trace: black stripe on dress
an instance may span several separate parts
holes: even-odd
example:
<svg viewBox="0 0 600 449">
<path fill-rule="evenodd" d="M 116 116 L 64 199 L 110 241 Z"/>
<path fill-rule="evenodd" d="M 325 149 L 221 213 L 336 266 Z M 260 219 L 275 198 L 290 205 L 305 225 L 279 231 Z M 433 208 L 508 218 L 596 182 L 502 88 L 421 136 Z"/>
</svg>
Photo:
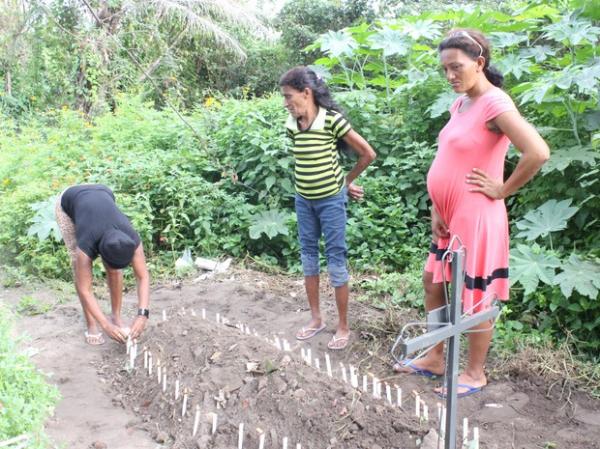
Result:
<svg viewBox="0 0 600 449">
<path fill-rule="evenodd" d="M 509 279 L 509 268 L 497 268 L 490 275 L 484 278 L 483 276 L 472 277 L 465 273 L 465 287 L 471 290 L 478 289 L 484 291 L 486 291 L 488 285 L 489 285 L 496 279 Z M 439 248 L 436 243 L 432 242 L 430 249 L 430 253 L 435 254 L 436 261 L 441 261 L 448 248 Z"/>
</svg>

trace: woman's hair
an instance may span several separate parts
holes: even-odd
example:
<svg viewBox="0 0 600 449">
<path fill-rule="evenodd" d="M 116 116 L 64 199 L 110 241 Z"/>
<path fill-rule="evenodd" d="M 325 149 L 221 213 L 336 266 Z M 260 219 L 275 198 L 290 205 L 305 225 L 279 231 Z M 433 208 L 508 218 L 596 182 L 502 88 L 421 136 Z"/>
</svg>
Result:
<svg viewBox="0 0 600 449">
<path fill-rule="evenodd" d="M 298 66 L 289 70 L 280 78 L 279 87 L 288 86 L 294 88 L 295 90 L 302 91 L 307 87 L 313 92 L 313 96 L 316 104 L 321 107 L 344 114 L 342 110 L 332 97 L 328 87 L 324 81 L 311 68 L 304 66 Z"/>
<path fill-rule="evenodd" d="M 487 79 L 495 86 L 502 87 L 504 79 L 504 76 L 494 67 L 490 65 L 491 57 L 490 44 L 486 37 L 479 31 L 471 29 L 455 29 L 450 31 L 445 39 L 438 45 L 438 51 L 452 48 L 461 50 L 474 60 L 481 56 L 485 58 L 484 73 Z"/>
</svg>

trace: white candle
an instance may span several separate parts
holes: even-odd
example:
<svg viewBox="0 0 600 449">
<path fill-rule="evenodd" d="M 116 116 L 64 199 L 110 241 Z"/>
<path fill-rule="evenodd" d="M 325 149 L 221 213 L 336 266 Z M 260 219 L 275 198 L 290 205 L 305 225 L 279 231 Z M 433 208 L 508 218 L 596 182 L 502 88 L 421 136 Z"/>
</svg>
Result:
<svg viewBox="0 0 600 449">
<path fill-rule="evenodd" d="M 379 380 L 375 377 L 373 377 L 373 397 L 378 398 L 379 398 Z"/>
<path fill-rule="evenodd" d="M 284 351 L 288 351 L 287 352 L 291 351 L 291 347 L 289 343 L 285 338 L 283 341 Z"/>
<path fill-rule="evenodd" d="M 202 319 L 206 319 L 206 309 L 202 308 L 202 312 L 201 310 L 202 315 Z"/>
<path fill-rule="evenodd" d="M 326 353 L 325 356 L 326 365 L 327 373 L 329 377 L 332 377 L 332 370 L 331 363 L 330 359 L 329 354 Z"/>
<path fill-rule="evenodd" d="M 192 307 L 191 311 L 191 315 L 195 317 L 196 317 L 196 313 L 194 309 Z"/>
<path fill-rule="evenodd" d="M 182 417 L 184 417 L 186 412 L 187 406 L 188 394 L 186 393 L 184 393 L 183 398 L 182 409 L 181 413 Z"/>
<path fill-rule="evenodd" d="M 178 378 L 175 383 L 175 400 L 178 400 L 179 395 L 180 383 Z"/>
<path fill-rule="evenodd" d="M 288 443 L 288 439 L 289 438 L 285 437 L 283 439 L 283 444 L 282 448 L 285 449 L 287 449 Z"/>
<path fill-rule="evenodd" d="M 349 367 L 350 377 L 350 381 L 353 388 L 358 388 L 358 378 L 357 374 L 356 369 L 354 366 L 350 365 Z"/>
<path fill-rule="evenodd" d="M 318 358 L 316 358 L 315 361 L 315 368 L 320 371 L 320 362 Z"/>
<path fill-rule="evenodd" d="M 301 357 L 304 362 L 306 362 L 306 352 L 304 347 L 302 347 L 300 348 L 301 352 Z"/>
<path fill-rule="evenodd" d="M 216 313 L 216 322 L 219 323 L 220 323 L 220 314 L 218 313 Z"/>
<path fill-rule="evenodd" d="M 162 317 L 163 321 L 166 321 L 167 319 L 167 315 L 165 310 L 163 308 L 162 313 Z"/>
<path fill-rule="evenodd" d="M 243 449 L 244 428 L 244 423 L 240 423 L 239 428 L 238 445 L 238 449 Z"/>
<path fill-rule="evenodd" d="M 301 445 L 302 444 L 298 443 L 297 442 L 296 449 L 301 449 Z"/>
<path fill-rule="evenodd" d="M 281 342 L 278 336 L 275 336 L 275 345 L 277 349 L 281 351 L 282 349 Z"/>
<path fill-rule="evenodd" d="M 152 374 L 153 362 L 152 358 L 152 354 L 153 353 L 149 352 L 148 359 L 148 375 L 151 376 Z"/>
<path fill-rule="evenodd" d="M 259 449 L 264 449 L 265 438 L 265 434 L 263 433 L 261 433 L 259 437 Z"/>
<path fill-rule="evenodd" d="M 429 417 L 428 412 L 428 407 L 424 402 L 423 404 L 423 417 L 425 421 L 428 421 Z"/>
<path fill-rule="evenodd" d="M 471 447 L 474 449 L 479 449 L 479 431 L 478 427 L 473 427 L 473 443 Z"/>
<path fill-rule="evenodd" d="M 312 364 L 312 353 L 311 348 L 308 348 L 307 351 L 307 363 L 310 367 Z"/>
<path fill-rule="evenodd" d="M 394 404 L 393 403 L 392 398 L 391 389 L 390 385 L 386 383 L 386 393 L 387 399 L 390 405 Z"/>
<path fill-rule="evenodd" d="M 346 384 L 348 381 L 346 370 L 344 364 L 340 362 L 340 368 L 342 375 L 342 379 Z"/>
<path fill-rule="evenodd" d="M 131 349 L 131 340 L 130 336 L 128 336 L 126 342 L 126 354 L 128 354 L 129 356 Z"/>
<path fill-rule="evenodd" d="M 363 375 L 362 380 L 362 388 L 363 392 L 367 392 L 368 390 L 368 379 L 366 375 Z"/>
<path fill-rule="evenodd" d="M 148 353 L 146 349 L 144 351 L 144 369 L 147 370 L 148 366 Z"/>
<path fill-rule="evenodd" d="M 469 430 L 468 419 L 469 418 L 465 417 L 463 419 L 463 446 L 468 447 L 468 438 Z"/>
<path fill-rule="evenodd" d="M 436 405 L 437 407 L 437 411 L 438 421 L 442 422 L 441 421 L 441 418 L 442 404 L 439 402 L 438 401 Z"/>
<path fill-rule="evenodd" d="M 212 416 L 212 434 L 216 434 L 217 424 L 218 415 L 215 413 L 213 413 Z"/>
<path fill-rule="evenodd" d="M 416 417 L 420 417 L 420 398 L 418 394 L 416 394 L 415 397 L 415 413 Z"/>
<path fill-rule="evenodd" d="M 446 420 L 446 408 L 444 407 L 442 407 L 441 416 L 440 427 L 441 425 L 440 434 L 440 435 L 445 436 Z"/>
<path fill-rule="evenodd" d="M 395 386 L 397 394 L 397 405 L 398 407 L 402 407 L 402 391 L 400 387 L 396 385 Z"/>
<path fill-rule="evenodd" d="M 166 392 L 167 388 L 167 378 L 166 367 L 163 374 L 163 392 Z"/>
<path fill-rule="evenodd" d="M 194 421 L 193 432 L 192 436 L 194 437 L 196 435 L 198 428 L 200 420 L 200 406 L 198 405 L 196 405 L 195 416 Z"/>
</svg>

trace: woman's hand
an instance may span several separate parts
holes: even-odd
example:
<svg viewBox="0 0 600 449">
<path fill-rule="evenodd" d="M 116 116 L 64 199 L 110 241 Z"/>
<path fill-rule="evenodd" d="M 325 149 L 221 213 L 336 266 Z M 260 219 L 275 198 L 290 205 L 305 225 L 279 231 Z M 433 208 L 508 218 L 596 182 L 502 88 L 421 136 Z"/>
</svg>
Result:
<svg viewBox="0 0 600 449">
<path fill-rule="evenodd" d="M 133 323 L 132 324 L 130 334 L 132 339 L 139 338 L 139 337 L 145 328 L 148 318 L 144 316 L 137 316 Z"/>
<path fill-rule="evenodd" d="M 439 239 L 449 238 L 450 234 L 449 230 L 447 225 L 434 207 L 432 207 L 431 212 L 431 217 L 432 223 L 431 223 L 433 239 L 436 241 Z"/>
<path fill-rule="evenodd" d="M 477 192 L 482 193 L 492 199 L 498 200 L 504 198 L 503 189 L 505 183 L 492 178 L 485 172 L 477 168 L 473 168 L 472 173 L 466 174 L 466 183 L 478 186 L 468 190 L 471 192 Z"/>
<path fill-rule="evenodd" d="M 348 194 L 351 198 L 355 200 L 359 200 L 363 198 L 364 196 L 364 188 L 353 183 L 351 183 L 347 185 Z"/>
<path fill-rule="evenodd" d="M 125 343 L 127 337 L 123 335 L 121 328 L 108 321 L 105 322 L 107 323 L 103 326 L 103 330 L 107 336 L 116 341 L 120 343 Z"/>
</svg>

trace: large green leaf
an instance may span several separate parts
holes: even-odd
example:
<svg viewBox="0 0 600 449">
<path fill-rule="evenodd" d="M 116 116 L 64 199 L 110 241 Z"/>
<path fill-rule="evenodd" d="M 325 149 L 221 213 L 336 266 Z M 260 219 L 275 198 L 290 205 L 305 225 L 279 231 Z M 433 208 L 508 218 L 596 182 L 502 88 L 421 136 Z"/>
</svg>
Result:
<svg viewBox="0 0 600 449">
<path fill-rule="evenodd" d="M 277 210 L 268 210 L 270 211 L 265 211 L 258 214 L 253 217 L 253 223 L 249 229 L 249 234 L 252 239 L 259 239 L 263 232 L 270 240 L 278 235 L 288 235 L 288 229 L 286 225 L 286 221 L 289 215 Z"/>
<path fill-rule="evenodd" d="M 384 58 L 394 55 L 406 55 L 411 47 L 411 43 L 400 31 L 392 29 L 388 27 L 385 27 L 378 31 L 369 38 L 369 43 L 373 49 L 382 49 Z"/>
<path fill-rule="evenodd" d="M 47 200 L 35 203 L 31 207 L 36 213 L 32 219 L 32 224 L 29 228 L 27 234 L 29 236 L 36 235 L 40 241 L 47 239 L 51 234 L 55 240 L 60 241 L 61 237 L 60 231 L 56 220 L 55 213 L 56 195 Z"/>
<path fill-rule="evenodd" d="M 428 109 L 431 118 L 435 118 L 440 116 L 447 112 L 451 106 L 458 96 L 455 92 L 449 91 L 444 91 L 439 95 L 434 102 Z"/>
<path fill-rule="evenodd" d="M 553 285 L 555 281 L 555 269 L 560 266 L 560 260 L 555 256 L 547 253 L 536 244 L 531 247 L 523 244 L 518 244 L 516 249 L 511 249 L 510 261 L 511 284 L 519 283 L 523 286 L 525 294 L 529 294 L 535 291 L 540 282 L 550 285 Z"/>
<path fill-rule="evenodd" d="M 497 65 L 501 72 L 506 74 L 511 73 L 519 80 L 524 73 L 530 73 L 530 68 L 532 64 L 530 60 L 521 58 L 518 54 L 509 54 L 497 62 Z"/>
<path fill-rule="evenodd" d="M 565 16 L 561 21 L 542 27 L 545 32 L 544 37 L 554 40 L 561 43 L 567 42 L 573 45 L 578 45 L 585 41 L 589 42 L 592 44 L 596 43 L 600 34 L 600 28 L 592 25 L 591 21 L 574 17 L 576 16 Z"/>
<path fill-rule="evenodd" d="M 319 39 L 322 51 L 334 57 L 347 56 L 351 56 L 358 45 L 355 39 L 350 35 L 344 31 L 329 31 L 328 33 L 321 35 L 320 39 Z"/>
<path fill-rule="evenodd" d="M 552 232 L 559 231 L 566 228 L 568 219 L 576 213 L 579 208 L 570 206 L 572 200 L 570 199 L 559 201 L 551 199 L 536 209 L 528 212 L 522 219 L 516 223 L 516 227 L 522 231 L 517 234 L 517 237 L 523 237 L 530 241 L 536 239 L 541 236 L 545 236 Z"/>
<path fill-rule="evenodd" d="M 594 261 L 583 260 L 575 254 L 571 254 L 568 261 L 561 267 L 563 271 L 554 277 L 556 284 L 560 286 L 561 292 L 568 298 L 571 296 L 574 289 L 583 295 L 593 299 L 597 298 L 600 287 L 600 264 Z"/>
<path fill-rule="evenodd" d="M 526 34 L 513 33 L 505 32 L 493 32 L 489 34 L 490 40 L 495 48 L 502 48 L 511 47 L 520 43 L 527 41 L 528 38 Z"/>
<path fill-rule="evenodd" d="M 410 36 L 413 40 L 417 40 L 423 38 L 431 40 L 437 39 L 441 34 L 441 25 L 430 20 L 417 20 L 416 22 L 412 23 L 405 22 L 402 26 L 402 29 L 404 33 Z"/>
<path fill-rule="evenodd" d="M 596 159 L 600 158 L 600 154 L 598 151 L 594 151 L 590 146 L 574 146 L 576 147 L 564 148 L 560 148 L 553 151 L 550 159 L 546 162 L 542 168 L 542 173 L 548 173 L 555 170 L 562 172 L 569 166 L 574 163 L 577 163 L 588 166 L 592 166 L 596 165 Z"/>
</svg>

